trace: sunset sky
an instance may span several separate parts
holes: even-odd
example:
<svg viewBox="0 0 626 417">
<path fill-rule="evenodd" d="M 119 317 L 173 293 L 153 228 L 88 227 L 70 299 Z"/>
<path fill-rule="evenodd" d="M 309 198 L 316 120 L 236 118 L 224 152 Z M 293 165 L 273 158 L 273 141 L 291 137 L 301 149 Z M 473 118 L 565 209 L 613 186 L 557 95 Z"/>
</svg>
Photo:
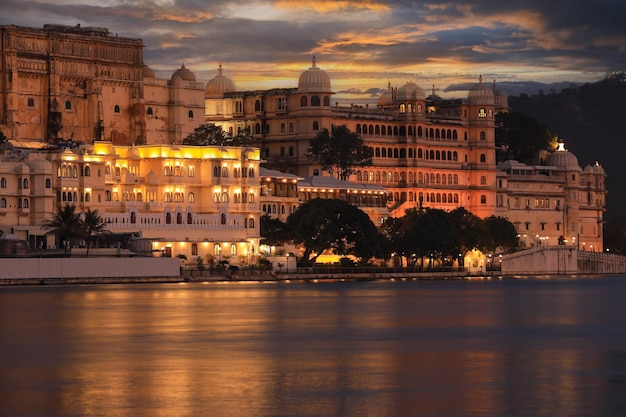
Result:
<svg viewBox="0 0 626 417">
<path fill-rule="evenodd" d="M 195 73 L 198 81 L 206 82 L 216 74 L 219 61 L 223 62 L 224 74 L 232 79 L 239 90 L 297 86 L 298 75 L 310 66 L 312 55 L 316 56 L 318 66 L 329 73 L 337 99 L 360 101 L 373 99 L 384 90 L 389 82 L 396 88 L 411 80 L 428 91 L 435 85 L 438 94 L 445 97 L 459 97 L 483 75 L 484 79 L 506 85 L 512 82 L 592 82 L 603 78 L 606 72 L 626 71 L 626 3 L 622 0 L 475 1 L 467 2 L 443 1 L 311 0 L 240 1 L 210 0 L 1 0 L 0 23 L 41 28 L 46 23 L 105 27 L 121 36 L 142 39 L 145 45 L 144 60 L 161 77 L 168 78 L 182 63 Z"/>
</svg>

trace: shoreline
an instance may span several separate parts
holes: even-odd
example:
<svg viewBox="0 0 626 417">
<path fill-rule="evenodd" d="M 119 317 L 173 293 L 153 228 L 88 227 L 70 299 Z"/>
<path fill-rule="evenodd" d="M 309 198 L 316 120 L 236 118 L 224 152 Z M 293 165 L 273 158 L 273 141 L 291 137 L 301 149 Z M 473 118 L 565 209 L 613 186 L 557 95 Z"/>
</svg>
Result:
<svg viewBox="0 0 626 417">
<path fill-rule="evenodd" d="M 480 275 L 441 273 L 386 273 L 376 274 L 367 273 L 363 274 L 292 274 L 272 275 L 268 274 L 250 275 L 232 275 L 160 276 L 108 277 L 76 277 L 54 278 L 0 278 L 0 287 L 19 286 L 32 286 L 49 285 L 56 286 L 79 285 L 139 284 L 180 283 L 282 283 L 303 282 L 320 283 L 341 282 L 406 281 L 447 281 L 498 280 L 527 279 L 547 279 L 590 278 L 611 275 L 618 276 L 622 274 L 534 274 L 522 275 L 484 274 Z"/>
</svg>

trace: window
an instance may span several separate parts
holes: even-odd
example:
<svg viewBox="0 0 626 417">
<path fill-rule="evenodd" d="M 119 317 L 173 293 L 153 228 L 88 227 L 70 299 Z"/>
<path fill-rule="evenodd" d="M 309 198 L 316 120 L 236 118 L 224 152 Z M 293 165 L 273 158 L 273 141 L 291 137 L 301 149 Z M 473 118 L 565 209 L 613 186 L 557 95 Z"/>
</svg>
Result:
<svg viewBox="0 0 626 417">
<path fill-rule="evenodd" d="M 230 247 L 230 252 L 231 256 L 237 255 L 237 248 L 236 244 L 232 243 Z"/>
<path fill-rule="evenodd" d="M 6 198 L 1 198 L 0 201 L 0 208 L 6 208 L 7 206 L 7 202 Z"/>
<path fill-rule="evenodd" d="M 485 195 L 481 195 L 480 200 L 480 204 L 486 204 L 486 197 Z"/>
<path fill-rule="evenodd" d="M 315 95 L 311 97 L 311 106 L 320 106 L 320 97 L 316 95 Z"/>
<path fill-rule="evenodd" d="M 153 111 L 152 107 L 148 107 L 147 111 L 147 115 L 153 115 Z"/>
<path fill-rule="evenodd" d="M 88 166 L 87 165 L 84 169 L 84 175 L 85 177 L 89 177 L 90 175 L 90 167 Z"/>
<path fill-rule="evenodd" d="M 486 118 L 487 116 L 486 109 L 484 108 L 480 108 L 478 111 L 478 117 L 481 118 Z"/>
<path fill-rule="evenodd" d="M 480 157 L 480 161 L 481 163 L 485 163 L 486 161 L 486 156 L 485 154 L 481 154 Z"/>
<path fill-rule="evenodd" d="M 486 178 L 485 176 L 481 176 L 480 181 L 481 185 L 486 185 Z"/>
<path fill-rule="evenodd" d="M 198 254 L 198 247 L 196 243 L 192 243 L 191 248 L 191 255 L 193 256 L 197 256 Z"/>
<path fill-rule="evenodd" d="M 115 105 L 114 108 L 114 112 L 116 113 L 120 113 L 120 107 L 119 105 Z"/>
<path fill-rule="evenodd" d="M 0 181 L 0 188 L 7 188 L 7 182 L 6 178 L 2 177 L 2 179 Z"/>
<path fill-rule="evenodd" d="M 314 131 L 318 131 L 319 129 L 319 123 L 316 121 L 314 121 L 313 124 L 313 129 Z"/>
<path fill-rule="evenodd" d="M 34 99 L 32 98 L 28 98 L 27 101 L 27 106 L 31 108 L 34 107 Z"/>
<path fill-rule="evenodd" d="M 188 113 L 188 117 L 189 119 L 193 119 L 194 118 L 194 114 L 192 110 L 189 110 Z"/>
<path fill-rule="evenodd" d="M 289 132 L 292 133 L 294 132 L 294 123 L 289 123 Z"/>
<path fill-rule="evenodd" d="M 65 108 L 66 110 L 70 110 L 72 109 L 72 105 L 70 101 L 69 100 L 65 102 Z"/>
<path fill-rule="evenodd" d="M 171 224 L 172 222 L 171 213 L 169 212 L 167 212 L 166 215 L 165 223 L 167 224 Z"/>
<path fill-rule="evenodd" d="M 480 139 L 481 141 L 485 141 L 486 139 L 486 135 L 485 131 L 481 131 L 480 134 Z"/>
<path fill-rule="evenodd" d="M 324 96 L 323 101 L 323 105 L 326 106 L 330 106 L 330 101 L 328 96 Z"/>
<path fill-rule="evenodd" d="M 220 216 L 220 224 L 222 225 L 226 225 L 226 214 L 224 213 L 223 212 Z"/>
<path fill-rule="evenodd" d="M 191 203 L 195 203 L 195 196 L 193 192 L 190 192 L 188 195 L 188 202 Z"/>
<path fill-rule="evenodd" d="M 105 192 L 105 201 L 110 201 L 112 200 L 112 196 L 111 191 L 107 190 Z"/>
<path fill-rule="evenodd" d="M 50 178 L 46 178 L 45 181 L 45 188 L 51 188 L 51 182 Z"/>
<path fill-rule="evenodd" d="M 300 104 L 302 107 L 306 107 L 307 105 L 307 98 L 308 97 L 305 96 L 301 97 Z"/>
</svg>

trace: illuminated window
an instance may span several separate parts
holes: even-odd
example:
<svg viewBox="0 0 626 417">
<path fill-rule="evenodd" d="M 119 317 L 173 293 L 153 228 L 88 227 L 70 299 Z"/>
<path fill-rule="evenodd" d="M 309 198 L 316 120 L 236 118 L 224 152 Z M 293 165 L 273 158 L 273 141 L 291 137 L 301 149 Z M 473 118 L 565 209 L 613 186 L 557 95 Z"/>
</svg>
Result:
<svg viewBox="0 0 626 417">
<path fill-rule="evenodd" d="M 480 108 L 478 111 L 478 117 L 481 118 L 486 118 L 487 116 L 486 109 L 484 108 Z"/>
<path fill-rule="evenodd" d="M 231 256 L 237 255 L 237 248 L 236 244 L 231 244 L 230 248 L 230 252 Z"/>
</svg>

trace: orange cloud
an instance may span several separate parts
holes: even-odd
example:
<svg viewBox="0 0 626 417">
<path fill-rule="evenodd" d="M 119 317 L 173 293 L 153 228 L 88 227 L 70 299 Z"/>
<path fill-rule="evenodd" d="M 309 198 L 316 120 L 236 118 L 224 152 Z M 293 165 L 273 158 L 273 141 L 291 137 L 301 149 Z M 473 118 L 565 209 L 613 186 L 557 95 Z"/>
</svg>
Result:
<svg viewBox="0 0 626 417">
<path fill-rule="evenodd" d="M 355 9 L 363 9 L 378 12 L 387 12 L 391 10 L 389 6 L 381 2 L 369 0 L 315 0 L 311 1 L 291 0 L 277 0 L 274 4 L 277 8 L 290 9 L 313 10 L 320 13 L 334 12 Z"/>
</svg>

